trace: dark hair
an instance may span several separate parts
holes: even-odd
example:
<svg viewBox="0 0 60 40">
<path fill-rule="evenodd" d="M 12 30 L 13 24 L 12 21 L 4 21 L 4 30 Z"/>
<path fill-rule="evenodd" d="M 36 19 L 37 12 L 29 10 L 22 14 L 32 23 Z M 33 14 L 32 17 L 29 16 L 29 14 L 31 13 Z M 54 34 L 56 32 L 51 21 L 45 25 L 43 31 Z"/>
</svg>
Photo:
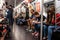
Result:
<svg viewBox="0 0 60 40">
<path fill-rule="evenodd" d="M 52 12 L 49 10 L 47 10 L 47 14 L 50 13 Z"/>
<path fill-rule="evenodd" d="M 12 8 L 15 6 L 12 5 L 8 5 Z"/>
<path fill-rule="evenodd" d="M 8 5 L 11 6 L 12 8 L 12 5 Z"/>
<path fill-rule="evenodd" d="M 3 11 L 1 8 L 0 11 Z"/>
<path fill-rule="evenodd" d="M 34 13 L 34 9 L 30 9 L 33 11 Z"/>
<path fill-rule="evenodd" d="M 6 5 L 8 5 L 8 2 L 5 2 Z"/>
<path fill-rule="evenodd" d="M 49 7 L 52 8 L 53 11 L 55 11 L 55 7 L 56 6 L 52 5 Z"/>
<path fill-rule="evenodd" d="M 37 12 L 35 12 L 34 15 L 39 15 L 39 13 Z"/>
</svg>

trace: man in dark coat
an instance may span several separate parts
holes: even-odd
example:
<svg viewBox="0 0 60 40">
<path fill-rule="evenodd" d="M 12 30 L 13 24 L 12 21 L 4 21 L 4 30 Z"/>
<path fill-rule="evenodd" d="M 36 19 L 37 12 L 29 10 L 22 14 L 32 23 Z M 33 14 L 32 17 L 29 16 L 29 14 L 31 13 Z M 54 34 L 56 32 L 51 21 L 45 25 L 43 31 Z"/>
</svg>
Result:
<svg viewBox="0 0 60 40">
<path fill-rule="evenodd" d="M 13 26 L 13 9 L 11 5 L 9 7 L 8 6 L 7 17 L 9 21 L 9 25 L 12 26 Z"/>
</svg>

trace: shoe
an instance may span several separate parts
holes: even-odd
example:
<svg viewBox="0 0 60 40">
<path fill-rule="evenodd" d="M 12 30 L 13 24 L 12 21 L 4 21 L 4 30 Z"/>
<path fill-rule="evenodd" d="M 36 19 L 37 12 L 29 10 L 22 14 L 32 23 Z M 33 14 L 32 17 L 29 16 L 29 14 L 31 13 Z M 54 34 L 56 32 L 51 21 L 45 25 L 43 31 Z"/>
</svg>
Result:
<svg viewBox="0 0 60 40">
<path fill-rule="evenodd" d="M 33 32 L 32 35 L 34 36 L 36 33 L 37 32 Z"/>
<path fill-rule="evenodd" d="M 32 29 L 29 29 L 29 32 L 32 32 Z"/>
<path fill-rule="evenodd" d="M 38 32 L 34 35 L 37 37 L 38 37 L 39 33 Z"/>
<path fill-rule="evenodd" d="M 30 28 L 29 27 L 25 30 L 29 31 Z"/>
<path fill-rule="evenodd" d="M 28 29 L 27 27 L 26 31 L 30 30 Z"/>
<path fill-rule="evenodd" d="M 36 33 L 32 33 L 33 37 L 35 34 Z"/>
<path fill-rule="evenodd" d="M 43 40 L 47 39 L 45 38 L 47 37 L 43 37 Z"/>
</svg>

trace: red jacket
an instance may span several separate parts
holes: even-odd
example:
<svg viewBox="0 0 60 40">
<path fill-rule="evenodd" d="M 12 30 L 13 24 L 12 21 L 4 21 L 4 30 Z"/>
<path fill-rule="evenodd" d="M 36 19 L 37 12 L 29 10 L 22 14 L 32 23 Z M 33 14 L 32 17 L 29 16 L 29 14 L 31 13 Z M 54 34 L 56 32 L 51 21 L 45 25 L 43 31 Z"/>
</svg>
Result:
<svg viewBox="0 0 60 40">
<path fill-rule="evenodd" d="M 60 26 L 60 13 L 57 13 L 56 16 L 56 23 L 54 18 L 53 20 L 52 18 L 52 24 L 56 24 L 55 23 L 59 26 Z"/>
<path fill-rule="evenodd" d="M 60 25 L 60 13 L 57 13 L 56 16 L 56 23 L 59 27 Z"/>
</svg>

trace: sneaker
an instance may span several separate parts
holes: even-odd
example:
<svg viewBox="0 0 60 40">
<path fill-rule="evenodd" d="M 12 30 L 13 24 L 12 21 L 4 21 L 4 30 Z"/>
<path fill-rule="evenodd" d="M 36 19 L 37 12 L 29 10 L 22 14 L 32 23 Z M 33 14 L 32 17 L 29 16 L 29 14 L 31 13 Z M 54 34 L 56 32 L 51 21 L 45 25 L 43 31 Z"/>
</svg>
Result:
<svg viewBox="0 0 60 40">
<path fill-rule="evenodd" d="M 29 32 L 32 32 L 32 29 L 29 29 Z"/>
<path fill-rule="evenodd" d="M 28 29 L 27 27 L 26 31 L 30 30 Z"/>
<path fill-rule="evenodd" d="M 29 31 L 30 28 L 27 28 L 26 31 Z"/>
<path fill-rule="evenodd" d="M 38 37 L 39 33 L 36 33 L 35 36 Z"/>
<path fill-rule="evenodd" d="M 32 33 L 33 37 L 35 34 L 36 33 Z"/>
<path fill-rule="evenodd" d="M 33 32 L 32 35 L 34 36 L 36 33 L 37 32 Z"/>
<path fill-rule="evenodd" d="M 43 37 L 43 40 L 47 39 L 45 38 L 47 37 Z"/>
<path fill-rule="evenodd" d="M 25 30 L 30 30 L 28 28 Z"/>
</svg>

